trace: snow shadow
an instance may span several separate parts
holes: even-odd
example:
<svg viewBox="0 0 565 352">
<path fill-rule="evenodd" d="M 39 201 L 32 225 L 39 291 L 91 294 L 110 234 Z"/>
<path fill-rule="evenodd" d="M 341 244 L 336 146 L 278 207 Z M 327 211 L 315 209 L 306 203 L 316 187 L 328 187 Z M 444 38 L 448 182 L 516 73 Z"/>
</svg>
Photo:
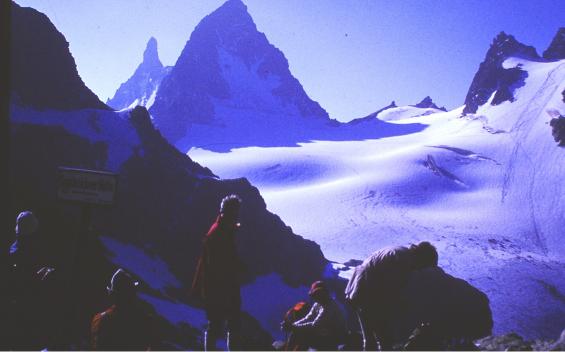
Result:
<svg viewBox="0 0 565 352">
<path fill-rule="evenodd" d="M 306 143 L 316 141 L 358 141 L 407 135 L 423 131 L 429 125 L 418 123 L 401 124 L 385 122 L 377 119 L 355 123 L 341 123 L 334 120 L 326 121 L 283 121 L 273 124 L 273 119 L 264 124 L 260 122 L 241 119 L 237 125 L 203 125 L 193 124 L 189 129 L 187 136 L 174 144 L 180 151 L 185 152 L 192 148 L 198 148 L 219 153 L 226 153 L 236 148 L 253 147 L 298 147 L 300 143 Z"/>
</svg>

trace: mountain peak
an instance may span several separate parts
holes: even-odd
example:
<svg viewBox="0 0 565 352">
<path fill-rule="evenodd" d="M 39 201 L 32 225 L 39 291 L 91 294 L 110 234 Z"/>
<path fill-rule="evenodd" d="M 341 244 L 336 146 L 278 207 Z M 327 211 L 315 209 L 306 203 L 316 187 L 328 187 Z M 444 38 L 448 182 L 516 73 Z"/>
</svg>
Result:
<svg viewBox="0 0 565 352">
<path fill-rule="evenodd" d="M 196 26 L 170 74 L 163 80 L 150 111 L 162 134 L 172 143 L 182 149 L 203 144 L 210 145 L 217 140 L 224 145 L 226 139 L 240 141 L 238 145 L 248 143 L 264 136 L 250 137 L 247 130 L 242 128 L 243 120 L 257 130 L 260 123 L 271 134 L 279 131 L 273 127 L 282 121 L 303 131 L 305 121 L 319 121 L 323 123 L 330 121 L 327 112 L 316 102 L 310 99 L 299 82 L 290 71 L 288 62 L 283 53 L 269 42 L 266 36 L 258 30 L 244 3 L 240 0 L 230 0 L 208 15 Z M 221 131 L 208 137 L 196 130 L 203 127 L 214 128 L 221 126 Z M 229 132 L 224 138 L 220 134 Z"/>
<path fill-rule="evenodd" d="M 565 27 L 561 27 L 557 32 L 550 45 L 547 50 L 543 52 L 543 57 L 548 60 L 560 60 L 565 58 Z"/>
<path fill-rule="evenodd" d="M 534 47 L 525 45 L 516 40 L 513 36 L 501 31 L 494 39 L 489 48 L 484 59 L 474 77 L 465 99 L 465 107 L 463 111 L 464 114 L 473 113 L 477 112 L 478 107 L 486 103 L 495 91 L 496 94 L 492 101 L 493 106 L 506 101 L 514 101 L 513 92 L 516 88 L 522 85 L 527 74 L 518 67 L 510 69 L 505 69 L 502 64 L 508 57 L 518 57 L 533 60 L 539 60 L 540 58 Z"/>
<path fill-rule="evenodd" d="M 419 107 L 427 108 L 431 106 L 431 105 L 435 105 L 433 102 L 432 98 L 430 96 L 426 96 L 424 99 L 414 106 Z"/>
<path fill-rule="evenodd" d="M 134 73 L 127 81 L 120 85 L 113 98 L 107 100 L 107 104 L 115 109 L 119 110 L 137 105 L 144 106 L 148 108 L 153 104 L 157 90 L 162 80 L 170 71 L 170 67 L 164 67 L 159 59 L 158 53 L 157 40 L 152 36 L 148 41 L 143 56 L 143 60 Z"/>
<path fill-rule="evenodd" d="M 158 53 L 158 49 L 157 40 L 153 37 L 151 37 L 147 43 L 143 56 L 143 64 L 150 66 L 156 66 L 161 67 L 163 66 L 159 58 Z"/>
<path fill-rule="evenodd" d="M 502 30 L 494 39 L 487 53 L 485 60 L 491 60 L 500 62 L 511 56 L 518 56 L 533 59 L 538 59 L 540 58 L 535 48 L 531 46 L 527 46 L 516 40 L 514 36 L 507 34 Z"/>
<path fill-rule="evenodd" d="M 447 111 L 445 107 L 439 107 L 435 104 L 430 96 L 426 96 L 423 100 L 418 103 L 419 104 L 414 105 L 414 107 L 423 108 L 431 108 L 440 110 Z"/>
<path fill-rule="evenodd" d="M 227 0 L 223 5 L 218 8 L 218 10 L 224 8 L 232 8 L 242 10 L 247 12 L 247 6 L 240 0 Z"/>
<path fill-rule="evenodd" d="M 240 0 L 228 0 L 222 5 L 203 19 L 198 26 L 203 25 L 209 25 L 209 21 L 219 21 L 220 28 L 221 27 L 228 30 L 233 28 L 233 24 L 240 24 L 243 22 L 251 23 L 255 29 L 255 25 L 253 20 L 247 9 L 247 6 Z"/>
</svg>

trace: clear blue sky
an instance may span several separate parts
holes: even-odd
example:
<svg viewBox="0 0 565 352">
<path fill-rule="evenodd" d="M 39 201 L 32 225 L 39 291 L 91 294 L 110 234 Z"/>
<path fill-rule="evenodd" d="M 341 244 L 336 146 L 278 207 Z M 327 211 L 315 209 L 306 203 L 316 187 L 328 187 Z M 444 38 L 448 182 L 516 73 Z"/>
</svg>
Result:
<svg viewBox="0 0 565 352">
<path fill-rule="evenodd" d="M 565 0 L 277 0 L 243 0 L 260 31 L 265 33 L 270 42 L 283 51 L 289 61 L 291 72 L 300 80 L 309 96 L 320 103 L 333 117 L 344 121 L 364 116 L 396 100 L 398 105 L 415 104 L 428 94 L 438 103 L 450 109 L 462 105 L 468 87 L 494 36 L 503 30 L 524 43 L 535 47 L 540 54 L 545 50 L 559 27 L 565 25 Z M 32 7 L 46 14 L 67 39 L 83 80 L 103 101 L 112 96 L 120 84 L 129 78 L 140 61 L 147 41 L 152 35 L 157 39 L 162 63 L 173 66 L 196 24 L 206 15 L 222 4 L 224 0 L 15 0 L 19 5 Z"/>
</svg>

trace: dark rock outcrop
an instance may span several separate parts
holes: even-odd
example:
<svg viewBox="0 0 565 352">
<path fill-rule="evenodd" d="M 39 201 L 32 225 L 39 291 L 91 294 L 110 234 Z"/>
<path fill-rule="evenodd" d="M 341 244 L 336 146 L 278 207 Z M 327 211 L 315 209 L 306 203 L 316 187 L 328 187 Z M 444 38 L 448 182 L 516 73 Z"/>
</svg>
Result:
<svg viewBox="0 0 565 352">
<path fill-rule="evenodd" d="M 556 142 L 557 142 L 559 146 L 564 147 L 565 147 L 565 116 L 559 116 L 561 117 L 551 119 L 550 122 L 550 126 L 552 129 L 552 135 L 555 141 Z"/>
<path fill-rule="evenodd" d="M 440 110 L 445 111 L 447 111 L 445 107 L 438 107 L 429 96 L 426 96 L 422 101 L 417 104 L 413 105 L 414 107 L 423 108 L 431 108 Z"/>
<path fill-rule="evenodd" d="M 107 104 L 116 110 L 120 110 L 128 107 L 134 104 L 136 105 L 150 107 L 161 82 L 166 75 L 170 72 L 171 67 L 164 67 L 159 59 L 156 39 L 152 37 L 148 42 L 143 55 L 143 61 L 137 68 L 134 73 L 126 82 L 122 84 L 116 92 L 113 98 L 108 100 Z"/>
<path fill-rule="evenodd" d="M 465 99 L 465 107 L 463 111 L 464 114 L 473 113 L 477 112 L 478 107 L 486 103 L 495 91 L 496 93 L 491 104 L 496 105 L 506 101 L 513 101 L 513 93 L 515 89 L 523 85 L 526 77 L 527 73 L 518 67 L 508 69 L 502 68 L 502 64 L 508 57 L 519 57 L 536 60 L 541 59 L 533 47 L 525 45 L 517 41 L 514 37 L 503 32 L 501 32 L 494 40 L 489 49 L 484 60 L 480 65 L 479 69 L 475 75 Z"/>
<path fill-rule="evenodd" d="M 266 118 L 279 119 L 283 116 L 288 116 L 287 127 L 300 124 L 301 120 L 315 120 L 330 121 L 327 112 L 309 98 L 300 83 L 290 72 L 288 62 L 281 51 L 269 43 L 265 35 L 259 32 L 246 7 L 241 0 L 228 0 L 222 6 L 202 20 L 195 29 L 170 74 L 163 80 L 154 104 L 150 109 L 158 128 L 171 143 L 176 144 L 196 124 L 225 129 L 244 123 L 255 125 L 255 121 L 268 125 Z M 248 138 L 244 131 L 237 131 L 237 128 L 231 128 L 234 140 Z M 195 144 L 202 134 L 191 134 L 188 142 Z M 285 131 L 272 126 L 269 131 L 260 132 L 283 134 Z M 210 143 L 216 141 L 204 141 Z"/>
<path fill-rule="evenodd" d="M 487 336 L 491 334 L 493 323 L 489 299 L 484 293 L 463 279 L 456 278 L 446 273 L 439 267 L 420 269 L 410 274 L 406 285 L 399 297 L 400 301 L 395 312 L 395 321 L 393 325 L 398 336 L 402 338 L 409 336 L 411 331 L 422 322 L 430 323 L 443 337 L 475 339 Z"/>
<path fill-rule="evenodd" d="M 87 108 L 108 109 L 91 90 L 87 88 L 78 74 L 74 59 L 69 51 L 69 45 L 65 38 L 53 25 L 45 15 L 31 8 L 21 7 L 12 1 L 11 8 L 11 14 L 12 18 L 10 58 L 11 80 L 10 85 L 11 101 L 17 104 L 42 109 L 70 110 Z"/>
<path fill-rule="evenodd" d="M 62 96 L 53 103 L 50 90 L 34 91 L 35 81 L 45 81 L 52 76 L 48 70 L 39 70 L 33 81 L 20 78 L 17 69 L 13 74 L 20 92 L 35 91 L 34 100 L 20 99 L 11 109 L 10 181 L 13 197 L 10 213 L 16 214 L 23 209 L 32 209 L 42 221 L 42 236 L 49 245 L 44 248 L 56 267 L 72 271 L 73 256 L 88 254 L 80 271 L 88 303 L 77 329 L 86 334 L 90 317 L 106 302 L 105 286 L 114 267 L 112 255 L 100 240 L 100 236 L 123 244 L 125 253 L 117 253 L 128 258 L 128 269 L 141 278 L 155 278 L 156 272 L 143 261 L 157 258 L 179 284 L 164 283 L 164 288 L 144 286 L 143 292 L 175 305 L 179 302 L 190 303 L 188 291 L 201 247 L 201 240 L 217 214 L 220 199 L 229 193 L 238 193 L 244 201 L 241 214 L 242 229 L 238 234 L 239 251 L 246 268 L 241 280 L 248 285 L 261 275 L 272 275 L 288 286 L 307 285 L 323 276 L 327 263 L 318 245 L 294 234 L 276 215 L 269 213 L 259 191 L 245 179 L 218 180 L 211 171 L 199 165 L 170 145 L 155 128 L 146 109 L 140 106 L 129 113 L 111 112 L 103 103 L 92 105 Z M 76 242 L 85 232 L 81 220 L 81 205 L 56 200 L 58 166 L 92 169 L 105 169 L 111 160 L 122 160 L 111 164 L 119 176 L 118 188 L 113 206 L 94 208 L 89 240 Z M 40 24 L 31 28 L 42 34 L 54 28 L 45 16 L 33 10 L 23 9 L 25 16 L 14 15 L 14 28 L 22 28 L 28 23 Z M 265 331 L 247 314 L 244 319 L 261 341 L 265 341 Z M 52 47 L 54 58 L 70 58 L 67 45 Z M 182 342 L 185 348 L 200 349 L 196 340 Z M 41 47 L 42 43 L 35 43 L 32 37 L 27 38 L 26 45 Z M 100 110 L 74 111 L 87 107 L 99 106 Z M 70 60 L 58 64 L 74 68 L 74 62 Z M 266 288 L 256 288 L 257 295 L 265 294 Z M 128 249 L 141 256 L 134 260 Z M 182 326 L 194 335 L 194 327 Z M 60 67 L 61 72 L 74 71 L 66 67 Z M 160 331 L 168 323 L 161 319 Z M 39 111 L 47 107 L 57 111 Z M 179 336 L 169 331 L 167 336 Z"/>
<path fill-rule="evenodd" d="M 547 50 L 543 51 L 543 57 L 548 60 L 558 60 L 565 59 L 565 27 L 561 27 L 556 34 Z"/>
</svg>

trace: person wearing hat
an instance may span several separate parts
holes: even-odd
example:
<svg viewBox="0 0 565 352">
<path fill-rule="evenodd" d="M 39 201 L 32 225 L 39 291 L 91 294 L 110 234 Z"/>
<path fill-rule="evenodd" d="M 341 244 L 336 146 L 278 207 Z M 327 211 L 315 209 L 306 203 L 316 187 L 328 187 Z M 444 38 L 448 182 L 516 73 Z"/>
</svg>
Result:
<svg viewBox="0 0 565 352">
<path fill-rule="evenodd" d="M 232 194 L 222 199 L 218 216 L 203 239 L 203 249 L 197 265 L 191 292 L 203 301 L 208 321 L 208 326 L 204 336 L 204 350 L 216 350 L 216 341 L 223 333 L 224 325 L 228 325 L 227 344 L 229 350 L 241 350 L 241 339 L 240 335 L 241 323 L 241 306 L 240 283 L 239 278 L 242 264 L 236 249 L 235 235 L 240 225 L 238 221 L 241 202 L 240 196 Z"/>
<path fill-rule="evenodd" d="M 346 321 L 343 312 L 331 295 L 324 281 L 316 281 L 311 286 L 309 293 L 310 298 L 314 301 L 313 306 L 305 317 L 295 322 L 290 326 L 291 334 L 289 345 L 299 346 L 304 349 L 313 348 L 321 350 L 337 350 L 338 343 L 342 342 L 346 334 Z"/>
<path fill-rule="evenodd" d="M 119 268 L 113 275 L 107 288 L 107 291 L 113 303 L 106 311 L 96 314 L 92 320 L 91 327 L 91 350 L 148 350 L 151 346 L 149 319 L 139 309 L 136 298 L 137 289 L 139 282 L 135 281 L 132 276 L 123 269 Z"/>
<path fill-rule="evenodd" d="M 38 242 L 39 238 L 37 234 L 39 226 L 38 218 L 30 211 L 23 211 L 17 216 L 15 230 L 16 239 L 15 240 L 10 247 L 9 253 L 10 259 L 13 269 L 19 272 L 34 273 L 37 271 L 40 260 L 40 246 Z"/>
</svg>

